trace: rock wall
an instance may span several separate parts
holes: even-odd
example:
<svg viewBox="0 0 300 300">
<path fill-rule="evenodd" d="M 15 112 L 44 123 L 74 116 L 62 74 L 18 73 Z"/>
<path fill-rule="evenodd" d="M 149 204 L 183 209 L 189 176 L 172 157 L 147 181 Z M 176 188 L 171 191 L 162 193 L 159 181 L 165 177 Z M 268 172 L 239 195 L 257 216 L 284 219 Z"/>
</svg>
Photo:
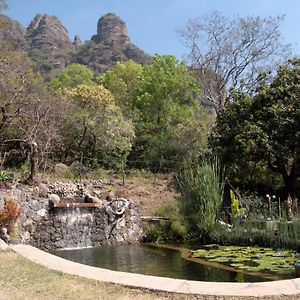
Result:
<svg viewBox="0 0 300 300">
<path fill-rule="evenodd" d="M 110 245 L 120 243 L 129 243 L 140 242 L 142 235 L 141 219 L 136 207 L 129 201 L 122 214 L 116 214 L 112 208 L 113 202 L 102 200 L 95 196 L 91 197 L 96 199 L 97 203 L 97 207 L 82 208 L 52 208 L 49 204 L 49 200 L 64 198 L 60 201 L 69 201 L 79 198 L 78 193 L 92 195 L 92 190 L 96 191 L 95 187 L 99 188 L 99 182 L 87 185 L 83 188 L 79 187 L 72 183 L 57 183 L 41 184 L 37 187 L 32 188 L 27 186 L 18 185 L 9 190 L 0 191 L 0 210 L 4 203 L 4 199 L 13 199 L 17 201 L 22 208 L 22 214 L 17 223 L 16 234 L 13 235 L 12 242 L 16 240 L 23 243 L 32 245 L 44 250 L 52 250 L 62 248 L 91 247 L 105 245 Z"/>
</svg>

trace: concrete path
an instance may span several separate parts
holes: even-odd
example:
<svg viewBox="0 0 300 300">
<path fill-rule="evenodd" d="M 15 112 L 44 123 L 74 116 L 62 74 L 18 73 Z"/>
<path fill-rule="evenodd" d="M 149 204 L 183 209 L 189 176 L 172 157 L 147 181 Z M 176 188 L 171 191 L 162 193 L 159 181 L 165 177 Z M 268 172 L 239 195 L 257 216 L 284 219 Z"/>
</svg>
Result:
<svg viewBox="0 0 300 300">
<path fill-rule="evenodd" d="M 294 295 L 299 294 L 300 300 L 300 278 L 291 280 L 284 280 L 271 282 L 253 283 L 230 283 L 212 282 L 192 281 L 152 276 L 121 272 L 113 271 L 85 265 L 69 261 L 50 254 L 28 245 L 13 245 L 11 247 L 15 252 L 32 261 L 49 268 L 58 271 L 87 278 L 134 287 L 139 287 L 153 290 L 180 293 L 208 295 L 223 296 L 221 295 L 238 296 L 258 296 L 281 295 Z"/>
</svg>

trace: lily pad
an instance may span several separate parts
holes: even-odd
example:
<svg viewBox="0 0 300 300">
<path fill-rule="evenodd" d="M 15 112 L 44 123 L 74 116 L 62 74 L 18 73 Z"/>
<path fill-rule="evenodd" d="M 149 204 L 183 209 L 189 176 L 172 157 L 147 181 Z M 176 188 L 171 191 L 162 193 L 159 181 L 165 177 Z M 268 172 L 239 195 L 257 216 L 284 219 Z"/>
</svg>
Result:
<svg viewBox="0 0 300 300">
<path fill-rule="evenodd" d="M 192 256 L 206 259 L 211 262 L 215 262 L 231 266 L 237 268 L 249 271 L 257 272 L 281 274 L 292 274 L 294 270 L 294 264 L 300 256 L 288 251 L 275 251 L 270 248 L 230 246 L 223 246 L 215 250 L 211 249 L 209 250 L 201 249 L 192 252 Z"/>
</svg>

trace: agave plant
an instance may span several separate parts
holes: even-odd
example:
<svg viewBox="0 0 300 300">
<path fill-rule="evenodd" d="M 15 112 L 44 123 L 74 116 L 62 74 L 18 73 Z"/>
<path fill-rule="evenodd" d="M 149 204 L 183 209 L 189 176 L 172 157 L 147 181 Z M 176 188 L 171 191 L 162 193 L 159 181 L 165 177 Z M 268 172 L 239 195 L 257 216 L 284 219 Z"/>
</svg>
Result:
<svg viewBox="0 0 300 300">
<path fill-rule="evenodd" d="M 8 180 L 9 179 L 9 175 L 6 171 L 2 170 L 0 172 L 0 181 L 3 182 Z"/>
</svg>

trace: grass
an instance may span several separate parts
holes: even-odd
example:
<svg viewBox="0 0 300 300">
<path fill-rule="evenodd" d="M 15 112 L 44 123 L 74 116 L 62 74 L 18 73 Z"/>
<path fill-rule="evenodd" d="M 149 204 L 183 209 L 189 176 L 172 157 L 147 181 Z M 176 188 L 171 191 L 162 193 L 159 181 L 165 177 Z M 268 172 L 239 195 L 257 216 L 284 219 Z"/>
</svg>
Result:
<svg viewBox="0 0 300 300">
<path fill-rule="evenodd" d="M 170 299 L 170 295 L 166 294 L 157 295 L 157 294 L 124 287 L 112 284 L 103 283 L 96 281 L 69 275 L 47 269 L 29 261 L 12 252 L 0 252 L 0 291 L 6 299 L 20 300 L 33 299 L 51 300 L 62 299 L 66 300 L 70 299 L 74 299 L 78 300 L 83 299 L 143 299 Z M 184 296 L 178 296 L 173 295 L 172 299 L 185 299 Z"/>
<path fill-rule="evenodd" d="M 149 291 L 124 287 L 118 285 L 103 283 L 97 281 L 69 275 L 54 271 L 48 269 L 27 260 L 18 255 L 10 251 L 8 252 L 0 252 L 0 300 L 2 295 L 7 300 L 47 300 L 74 299 L 78 300 L 85 299 L 91 299 L 95 300 L 99 299 L 112 300 L 118 299 L 127 300 L 137 300 L 172 299 L 177 300 L 181 299 L 190 300 L 196 299 L 203 300 L 252 300 L 256 299 L 275 300 L 294 300 L 299 299 L 299 295 L 291 296 L 265 297 L 260 298 L 252 297 L 232 297 L 228 296 L 220 297 L 215 296 L 185 295 Z"/>
</svg>

